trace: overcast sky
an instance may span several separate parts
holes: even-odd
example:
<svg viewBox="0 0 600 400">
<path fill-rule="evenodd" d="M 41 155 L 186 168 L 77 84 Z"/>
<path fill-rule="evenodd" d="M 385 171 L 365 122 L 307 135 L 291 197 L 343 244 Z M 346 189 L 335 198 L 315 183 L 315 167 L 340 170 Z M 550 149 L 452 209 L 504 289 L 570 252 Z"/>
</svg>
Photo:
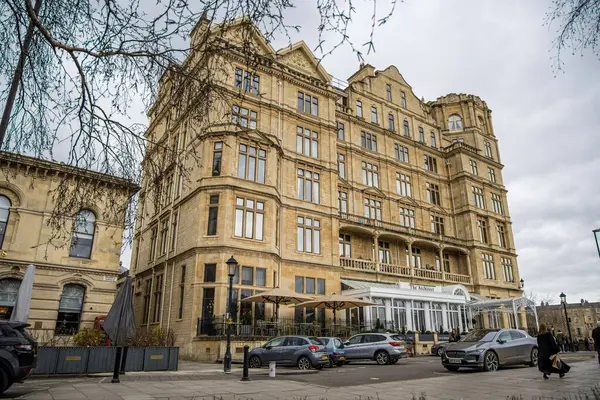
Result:
<svg viewBox="0 0 600 400">
<path fill-rule="evenodd" d="M 557 299 L 561 290 L 567 294 L 570 302 L 583 298 L 600 302 L 600 261 L 591 229 L 600 228 L 600 214 L 595 209 L 600 203 L 600 187 L 597 175 L 600 171 L 600 134 L 600 61 L 592 55 L 565 57 L 565 72 L 556 74 L 551 58 L 555 53 L 552 48 L 555 29 L 542 25 L 552 1 L 409 0 L 397 5 L 396 12 L 387 24 L 377 28 L 375 35 L 376 53 L 366 56 L 366 61 L 381 71 L 391 64 L 396 65 L 417 96 L 429 101 L 451 92 L 477 94 L 493 109 L 493 121 L 500 148 L 517 251 L 520 273 L 525 282 L 525 290 Z M 317 45 L 316 27 L 319 21 L 314 1 L 296 0 L 298 7 L 287 22 L 302 25 L 301 33 L 292 35 L 293 40 L 305 40 L 311 49 Z M 322 62 L 326 70 L 337 78 L 346 79 L 360 67 L 356 57 L 349 48 L 341 48 Z M 357 11 L 350 34 L 354 42 L 359 44 L 368 41 L 372 2 L 354 0 Z M 390 0 L 378 0 L 378 17 L 383 17 Z M 287 39 L 283 37 L 272 45 L 277 49 L 287 45 Z M 129 265 L 129 250 L 124 255 L 125 264 Z"/>
</svg>

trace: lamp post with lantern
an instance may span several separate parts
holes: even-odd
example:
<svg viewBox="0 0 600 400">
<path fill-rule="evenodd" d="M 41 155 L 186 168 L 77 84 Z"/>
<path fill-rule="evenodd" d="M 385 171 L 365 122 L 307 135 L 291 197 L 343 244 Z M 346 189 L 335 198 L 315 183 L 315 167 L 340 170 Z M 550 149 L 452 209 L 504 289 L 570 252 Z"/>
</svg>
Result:
<svg viewBox="0 0 600 400">
<path fill-rule="evenodd" d="M 226 322 L 227 326 L 226 331 L 226 350 L 223 361 L 224 361 L 224 373 L 231 373 L 231 365 L 232 361 L 231 350 L 231 344 L 232 304 L 232 288 L 233 278 L 235 275 L 238 264 L 234 257 L 233 258 L 233 254 L 226 263 L 228 267 L 229 287 L 228 294 L 227 311 Z"/>
<path fill-rule="evenodd" d="M 595 229 L 592 231 L 594 234 L 595 239 L 599 256 L 600 256 L 600 246 L 598 236 L 600 233 L 600 227 L 599 229 Z"/>
<path fill-rule="evenodd" d="M 567 328 L 569 335 L 570 342 L 573 343 L 571 331 L 570 324 L 567 311 L 567 306 L 566 293 L 565 295 L 563 291 L 560 295 L 561 303 L 563 306 L 566 322 Z"/>
</svg>

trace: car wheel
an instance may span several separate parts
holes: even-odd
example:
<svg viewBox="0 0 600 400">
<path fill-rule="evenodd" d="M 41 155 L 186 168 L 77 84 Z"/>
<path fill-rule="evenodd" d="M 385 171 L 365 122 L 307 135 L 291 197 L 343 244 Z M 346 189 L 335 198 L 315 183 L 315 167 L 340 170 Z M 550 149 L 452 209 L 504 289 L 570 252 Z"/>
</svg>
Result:
<svg viewBox="0 0 600 400">
<path fill-rule="evenodd" d="M 4 393 L 10 386 L 8 376 L 4 368 L 0 368 L 0 394 Z"/>
<path fill-rule="evenodd" d="M 297 365 L 300 370 L 309 370 L 311 367 L 311 363 L 309 358 L 305 356 L 303 356 L 298 359 Z"/>
<path fill-rule="evenodd" d="M 375 359 L 378 365 L 385 365 L 389 364 L 390 359 L 388 353 L 384 351 L 378 351 L 375 355 Z"/>
<path fill-rule="evenodd" d="M 455 366 L 444 366 L 448 371 L 453 372 L 457 372 L 459 369 L 459 367 Z"/>
<path fill-rule="evenodd" d="M 534 348 L 531 350 L 530 361 L 528 365 L 531 367 L 534 367 L 538 365 L 538 348 Z"/>
<path fill-rule="evenodd" d="M 338 362 L 336 365 L 337 367 L 341 367 L 344 366 L 345 363 L 342 361 Z"/>
<path fill-rule="evenodd" d="M 441 357 L 443 355 L 444 351 L 443 347 L 441 347 L 437 349 L 437 355 Z"/>
<path fill-rule="evenodd" d="M 489 372 L 493 372 L 498 370 L 499 364 L 499 360 L 497 354 L 492 351 L 488 351 L 484 356 L 484 371 Z"/>
<path fill-rule="evenodd" d="M 249 365 L 249 368 L 261 368 L 262 363 L 259 357 L 257 356 L 253 356 L 251 357 L 250 357 L 248 365 Z"/>
<path fill-rule="evenodd" d="M 317 370 L 322 370 L 324 366 L 325 365 L 320 364 L 322 365 L 316 365 L 314 368 Z"/>
<path fill-rule="evenodd" d="M 329 361 L 329 367 L 332 368 L 336 365 L 335 364 L 332 358 L 330 356 Z"/>
</svg>

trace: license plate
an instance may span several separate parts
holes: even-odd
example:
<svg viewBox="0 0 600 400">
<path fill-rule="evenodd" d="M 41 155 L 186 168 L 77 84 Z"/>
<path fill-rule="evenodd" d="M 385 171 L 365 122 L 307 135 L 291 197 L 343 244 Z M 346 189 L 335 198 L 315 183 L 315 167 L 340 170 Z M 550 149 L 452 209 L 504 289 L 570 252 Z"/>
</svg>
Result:
<svg viewBox="0 0 600 400">
<path fill-rule="evenodd" d="M 454 364 L 461 364 L 462 360 L 461 359 L 449 358 L 448 361 L 449 363 Z"/>
<path fill-rule="evenodd" d="M 322 355 L 322 360 L 327 360 L 328 358 L 328 356 L 324 355 L 323 357 Z"/>
<path fill-rule="evenodd" d="M 338 360 L 344 360 L 345 358 L 345 356 L 340 356 L 339 355 Z"/>
</svg>

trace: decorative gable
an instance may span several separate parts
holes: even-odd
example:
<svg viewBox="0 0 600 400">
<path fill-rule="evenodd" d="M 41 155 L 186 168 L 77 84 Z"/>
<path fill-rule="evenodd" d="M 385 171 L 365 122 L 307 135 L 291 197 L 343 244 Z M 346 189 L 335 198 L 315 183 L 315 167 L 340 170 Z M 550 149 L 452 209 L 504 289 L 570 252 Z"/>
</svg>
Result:
<svg viewBox="0 0 600 400">
<path fill-rule="evenodd" d="M 289 67 L 310 75 L 324 82 L 329 82 L 331 78 L 322 65 L 318 62 L 306 44 L 302 41 L 300 41 L 287 48 L 282 49 L 277 52 L 277 58 L 284 64 Z"/>
</svg>

